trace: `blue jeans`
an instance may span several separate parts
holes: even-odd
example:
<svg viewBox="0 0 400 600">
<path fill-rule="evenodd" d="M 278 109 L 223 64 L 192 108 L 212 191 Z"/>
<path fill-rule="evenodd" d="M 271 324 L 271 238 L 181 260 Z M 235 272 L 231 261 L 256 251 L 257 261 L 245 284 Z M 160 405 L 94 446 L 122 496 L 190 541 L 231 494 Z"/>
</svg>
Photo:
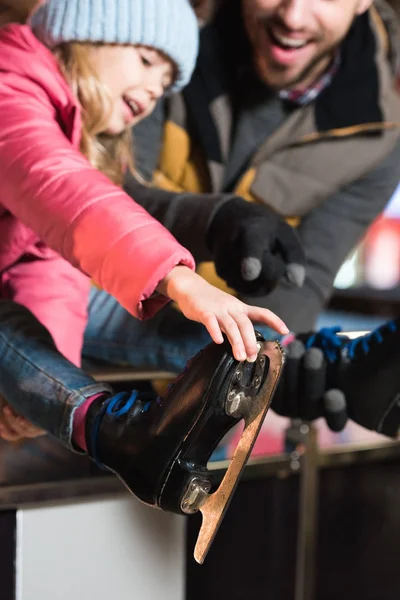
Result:
<svg viewBox="0 0 400 600">
<path fill-rule="evenodd" d="M 71 449 L 75 449 L 72 443 L 72 424 L 74 411 L 89 397 L 95 394 L 112 390 L 105 384 L 98 384 L 94 379 L 72 364 L 59 353 L 49 333 L 27 309 L 10 301 L 0 299 L 0 392 L 10 403 L 15 411 L 50 433 Z"/>
<path fill-rule="evenodd" d="M 112 390 L 105 384 L 99 384 L 82 370 L 74 366 L 58 352 L 50 335 L 31 313 L 23 307 L 6 300 L 0 300 L 0 392 L 11 404 L 15 411 L 50 433 L 71 448 L 73 412 L 91 395 Z M 137 368 L 156 368 L 178 373 L 183 370 L 188 360 L 210 341 L 208 333 L 202 325 L 189 321 L 171 306 L 166 307 L 150 321 L 142 322 L 135 319 L 110 296 L 101 290 L 92 289 L 89 306 L 89 318 L 85 336 L 84 358 L 101 360 L 117 365 L 130 365 Z M 265 327 L 262 333 L 269 335 Z"/>
</svg>

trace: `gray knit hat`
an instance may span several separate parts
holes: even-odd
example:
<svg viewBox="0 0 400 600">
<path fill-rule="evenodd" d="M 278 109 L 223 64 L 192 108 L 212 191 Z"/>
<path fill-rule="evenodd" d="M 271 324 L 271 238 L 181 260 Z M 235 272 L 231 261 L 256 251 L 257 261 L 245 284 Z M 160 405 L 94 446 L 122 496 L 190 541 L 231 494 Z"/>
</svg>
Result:
<svg viewBox="0 0 400 600">
<path fill-rule="evenodd" d="M 189 82 L 195 65 L 198 49 L 198 23 L 188 0 L 48 0 L 35 11 L 30 20 L 30 25 L 36 36 L 51 49 L 64 42 L 96 42 L 137 45 L 144 45 L 158 49 L 167 55 L 178 66 L 178 76 L 172 91 L 178 91 Z"/>
</svg>

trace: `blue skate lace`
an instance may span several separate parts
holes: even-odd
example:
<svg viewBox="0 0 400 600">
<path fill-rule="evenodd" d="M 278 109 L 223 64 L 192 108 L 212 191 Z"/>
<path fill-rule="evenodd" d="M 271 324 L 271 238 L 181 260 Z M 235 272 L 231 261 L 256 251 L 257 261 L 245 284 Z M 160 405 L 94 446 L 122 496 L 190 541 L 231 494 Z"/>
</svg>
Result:
<svg viewBox="0 0 400 600">
<path fill-rule="evenodd" d="M 361 346 L 363 352 L 366 354 L 370 351 L 370 343 L 374 340 L 381 344 L 384 340 L 383 335 L 382 336 L 383 331 L 387 330 L 393 333 L 397 331 L 397 325 L 395 321 L 391 321 L 386 323 L 369 334 L 355 339 L 350 341 L 347 345 L 349 359 L 353 359 L 354 358 L 357 347 Z"/>
<path fill-rule="evenodd" d="M 105 468 L 99 458 L 97 449 L 98 443 L 98 437 L 100 425 L 103 418 L 106 413 L 110 418 L 116 419 L 125 415 L 130 411 L 138 399 L 142 400 L 151 397 L 142 409 L 141 414 L 146 413 L 154 402 L 160 402 L 160 397 L 155 398 L 153 394 L 149 393 L 139 393 L 136 389 L 131 392 L 121 392 L 105 400 L 101 408 L 95 418 L 92 426 L 91 437 L 91 455 L 93 460 L 98 467 L 105 469 Z"/>
<path fill-rule="evenodd" d="M 338 333 L 342 331 L 341 327 L 336 326 L 329 328 L 323 328 L 311 336 L 307 341 L 305 345 L 307 350 L 315 345 L 316 345 L 322 349 L 327 360 L 331 363 L 335 362 L 338 356 L 340 350 L 343 346 L 344 340 L 337 335 Z"/>
<path fill-rule="evenodd" d="M 322 349 L 328 361 L 332 363 L 336 361 L 342 348 L 346 347 L 348 357 L 352 360 L 355 356 L 356 349 L 361 346 L 363 352 L 366 354 L 370 351 L 370 343 L 374 340 L 381 344 L 383 341 L 382 331 L 386 330 L 393 332 L 397 332 L 397 325 L 395 321 L 390 321 L 369 334 L 350 340 L 338 336 L 337 334 L 342 331 L 341 327 L 322 328 L 320 331 L 310 336 L 306 343 L 307 350 L 317 344 Z"/>
</svg>

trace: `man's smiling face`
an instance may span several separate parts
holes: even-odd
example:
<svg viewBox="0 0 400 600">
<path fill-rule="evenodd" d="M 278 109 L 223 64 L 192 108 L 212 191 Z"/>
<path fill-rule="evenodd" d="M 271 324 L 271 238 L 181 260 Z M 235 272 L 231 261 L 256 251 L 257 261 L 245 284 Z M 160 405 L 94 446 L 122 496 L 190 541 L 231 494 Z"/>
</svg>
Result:
<svg viewBox="0 0 400 600">
<path fill-rule="evenodd" d="M 252 46 L 255 65 L 260 78 L 269 86 L 276 89 L 289 88 L 295 86 L 307 87 L 327 68 L 335 49 L 346 36 L 356 16 L 360 15 L 372 5 L 372 0 L 242 0 L 242 6 L 245 26 L 248 37 Z"/>
</svg>

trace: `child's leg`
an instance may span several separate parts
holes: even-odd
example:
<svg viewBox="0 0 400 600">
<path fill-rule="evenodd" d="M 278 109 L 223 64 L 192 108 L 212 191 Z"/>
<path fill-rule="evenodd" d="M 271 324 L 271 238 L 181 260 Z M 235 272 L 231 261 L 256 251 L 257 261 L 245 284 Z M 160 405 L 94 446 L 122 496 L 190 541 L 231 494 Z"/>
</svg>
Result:
<svg viewBox="0 0 400 600">
<path fill-rule="evenodd" d="M 400 372 L 397 366 L 400 349 L 400 323 L 396 322 L 393 329 L 387 327 L 383 336 L 378 328 L 371 340 L 382 340 L 367 357 L 357 352 L 351 361 L 342 360 L 342 355 L 346 354 L 349 341 L 332 334 L 327 335 L 326 330 L 302 335 L 287 348 L 288 359 L 284 374 L 271 408 L 282 415 L 307 420 L 325 417 L 329 426 L 336 431 L 344 427 L 349 416 L 365 427 L 391 435 L 397 435 L 398 418 L 393 410 L 388 411 L 400 390 Z M 182 370 L 186 361 L 209 342 L 208 332 L 200 324 L 189 321 L 170 305 L 148 322 L 140 322 L 132 318 L 111 296 L 100 290 L 92 290 L 89 311 L 89 323 L 85 336 L 84 350 L 87 355 L 116 363 L 126 363 L 136 367 L 154 367 L 174 371 Z M 271 339 L 264 327 L 260 332 L 266 339 Z M 363 396 L 357 392 L 369 381 Z M 386 425 L 383 427 L 382 419 L 385 414 Z M 360 342 L 359 349 L 363 349 L 365 342 Z M 386 369 L 393 373 L 386 378 Z"/>
<path fill-rule="evenodd" d="M 260 354 L 256 362 L 239 364 L 233 357 L 230 345 L 226 340 L 222 345 L 211 344 L 195 357 L 162 398 L 134 391 L 115 394 L 106 385 L 98 384 L 59 353 L 49 333 L 26 308 L 7 300 L 0 300 L 0 392 L 18 413 L 48 431 L 71 448 L 75 446 L 86 449 L 93 460 L 117 475 L 131 492 L 147 504 L 181 514 L 192 514 L 216 498 L 223 515 L 265 415 L 283 363 L 282 351 L 276 342 L 267 348 L 260 343 Z M 242 418 L 246 418 L 246 434 L 236 460 L 231 466 L 222 489 L 209 496 L 212 480 L 207 465 L 213 450 L 223 437 Z M 210 519 L 210 525 L 201 535 L 197 559 L 201 561 L 219 526 L 220 520 Z"/>
<path fill-rule="evenodd" d="M 107 385 L 98 383 L 63 357 L 57 349 L 49 333 L 25 307 L 7 300 L 0 300 L 0 395 L 4 396 L 15 411 L 36 425 L 50 433 L 70 448 L 74 447 L 72 442 L 74 413 L 88 399 L 100 393 L 110 394 L 111 390 Z"/>
<path fill-rule="evenodd" d="M 269 361 L 261 350 L 256 364 L 245 363 L 240 364 L 233 358 L 230 345 L 226 340 L 222 345 L 211 344 L 194 357 L 183 374 L 179 376 L 163 397 L 134 391 L 114 394 L 108 386 L 99 384 L 63 357 L 57 350 L 49 333 L 25 307 L 8 301 L 0 300 L 0 392 L 18 413 L 49 432 L 68 446 L 86 449 L 93 460 L 117 474 L 129 489 L 146 503 L 179 513 L 195 510 L 196 500 L 190 497 L 186 506 L 184 498 L 190 493 L 190 487 L 198 481 L 208 489 L 211 483 L 206 467 L 210 456 L 222 437 L 251 410 L 259 419 L 268 406 L 270 393 L 275 385 L 269 381 Z M 270 349 L 275 382 L 282 364 L 282 352 L 277 344 L 273 343 Z M 255 430 L 245 443 L 254 438 Z"/>
</svg>

